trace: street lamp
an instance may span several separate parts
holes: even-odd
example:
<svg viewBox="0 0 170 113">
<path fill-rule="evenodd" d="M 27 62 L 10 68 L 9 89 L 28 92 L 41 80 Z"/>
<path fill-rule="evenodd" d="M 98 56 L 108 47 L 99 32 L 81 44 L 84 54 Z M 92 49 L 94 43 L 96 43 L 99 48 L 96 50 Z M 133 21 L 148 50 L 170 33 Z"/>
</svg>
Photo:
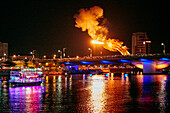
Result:
<svg viewBox="0 0 170 113">
<path fill-rule="evenodd" d="M 16 57 L 16 55 L 13 55 L 12 58 L 12 62 Z"/>
<path fill-rule="evenodd" d="M 63 58 L 65 58 L 66 54 L 66 48 L 63 48 Z"/>
<path fill-rule="evenodd" d="M 163 46 L 163 54 L 165 54 L 165 44 L 163 43 L 160 44 Z"/>
<path fill-rule="evenodd" d="M 62 51 L 60 50 L 58 50 L 58 53 L 60 53 L 60 57 L 62 60 Z"/>
<path fill-rule="evenodd" d="M 54 54 L 53 59 L 57 58 L 56 57 L 56 54 Z"/>
<path fill-rule="evenodd" d="M 7 56 L 5 52 L 4 54 L 4 59 L 6 62 L 6 56 Z"/>
<path fill-rule="evenodd" d="M 34 60 L 35 56 L 35 51 L 37 50 L 34 50 L 29 53 L 32 55 L 32 60 Z"/>
<path fill-rule="evenodd" d="M 46 55 L 44 55 L 43 58 L 46 59 Z"/>
<path fill-rule="evenodd" d="M 90 48 L 87 49 L 90 51 L 90 57 L 92 57 L 92 49 Z"/>
</svg>

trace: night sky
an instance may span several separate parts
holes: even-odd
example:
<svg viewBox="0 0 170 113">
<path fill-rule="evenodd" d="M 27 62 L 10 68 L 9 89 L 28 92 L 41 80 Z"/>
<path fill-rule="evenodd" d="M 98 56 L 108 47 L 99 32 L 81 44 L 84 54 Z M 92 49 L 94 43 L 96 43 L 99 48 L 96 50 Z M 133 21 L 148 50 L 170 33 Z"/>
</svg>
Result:
<svg viewBox="0 0 170 113">
<path fill-rule="evenodd" d="M 128 48 L 131 53 L 131 39 L 132 33 L 137 32 L 146 32 L 148 36 L 152 42 L 151 47 L 151 53 L 162 53 L 162 49 L 161 42 L 164 42 L 166 46 L 166 52 L 170 53 L 169 36 L 170 31 L 169 26 L 169 7 L 168 2 L 159 1 L 139 0 L 79 0 L 57 0 L 53 1 L 47 0 L 15 0 L 7 1 L 9 0 L 4 0 L 0 2 L 0 41 L 5 43 L 9 43 L 9 55 L 18 54 L 29 54 L 32 50 L 36 50 L 40 56 L 46 55 L 50 57 L 54 54 L 57 54 L 57 50 L 61 49 L 66 46 L 67 55 L 72 56 L 83 56 L 88 55 L 88 48 L 93 46 L 90 42 L 92 40 L 89 36 L 87 32 L 84 32 L 80 29 L 75 27 L 75 20 L 73 17 L 78 11 L 80 9 L 85 8 L 89 8 L 94 6 L 98 6 L 104 9 L 104 17 L 107 21 L 106 24 L 109 30 L 109 37 L 113 37 L 118 39 L 124 42 L 124 43 Z M 110 54 L 121 54 L 119 53 L 113 53 L 103 50 L 103 55 Z"/>
</svg>

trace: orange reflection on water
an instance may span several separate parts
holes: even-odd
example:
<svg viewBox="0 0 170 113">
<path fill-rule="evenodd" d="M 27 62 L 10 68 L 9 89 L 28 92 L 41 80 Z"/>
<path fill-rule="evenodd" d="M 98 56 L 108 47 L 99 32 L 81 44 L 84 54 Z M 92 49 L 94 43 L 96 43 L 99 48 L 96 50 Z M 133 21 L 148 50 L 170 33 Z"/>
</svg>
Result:
<svg viewBox="0 0 170 113">
<path fill-rule="evenodd" d="M 53 76 L 53 83 L 57 82 L 56 81 L 56 76 Z"/>
<path fill-rule="evenodd" d="M 93 78 L 91 79 L 105 79 L 104 75 L 95 75 L 91 77 Z"/>
<path fill-rule="evenodd" d="M 48 76 L 46 76 L 46 83 L 48 83 Z"/>
<path fill-rule="evenodd" d="M 138 83 L 143 83 L 143 75 L 137 75 L 136 74 Z"/>
<path fill-rule="evenodd" d="M 130 100 L 129 91 L 129 79 L 128 75 L 127 77 L 123 76 L 125 75 L 117 76 L 113 74 L 111 74 L 111 75 L 110 79 L 111 78 L 108 82 L 108 85 L 106 90 L 107 98 L 107 104 L 105 106 L 105 110 L 111 112 L 123 112 L 127 111 L 127 107 L 126 106 L 122 107 L 119 107 Z M 111 107 L 111 108 L 109 107 L 110 105 Z"/>
<path fill-rule="evenodd" d="M 104 109 L 103 109 L 106 103 L 106 98 L 104 88 L 105 90 L 105 84 L 103 78 L 99 76 L 97 76 L 93 78 L 92 84 L 90 88 L 91 93 L 89 94 L 91 94 L 90 101 L 90 106 L 89 106 L 92 112 L 97 113 L 103 112 Z M 98 79 L 96 78 L 99 77 Z M 94 79 L 95 78 L 97 79 Z"/>
</svg>

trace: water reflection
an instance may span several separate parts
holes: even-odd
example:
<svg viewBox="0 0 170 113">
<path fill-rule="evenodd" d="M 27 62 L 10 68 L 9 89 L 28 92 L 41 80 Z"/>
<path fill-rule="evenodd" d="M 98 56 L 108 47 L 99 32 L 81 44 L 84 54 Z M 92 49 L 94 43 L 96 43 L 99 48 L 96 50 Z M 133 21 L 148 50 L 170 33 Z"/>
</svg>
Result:
<svg viewBox="0 0 170 113">
<path fill-rule="evenodd" d="M 164 112 L 166 108 L 166 104 L 168 104 L 167 100 L 166 99 L 167 94 L 166 89 L 166 87 L 167 75 L 165 75 L 159 76 L 161 75 L 157 76 L 158 81 L 160 82 L 160 86 L 158 92 L 157 91 L 158 97 L 159 107 L 158 107 L 160 110 L 160 112 Z"/>
<path fill-rule="evenodd" d="M 83 74 L 66 76 L 58 75 L 47 76 L 45 84 L 40 86 L 14 87 L 4 88 L 0 88 L 0 112 L 6 111 L 7 112 L 30 112 L 34 113 L 39 112 L 94 112 L 98 113 L 107 112 L 167 112 L 170 104 L 170 76 L 164 75 L 134 75 L 122 74 L 117 76 L 112 73 L 108 76 L 102 75 L 91 76 Z"/>
<path fill-rule="evenodd" d="M 33 113 L 40 112 L 42 107 L 41 101 L 42 99 L 42 94 L 45 90 L 44 91 L 44 87 L 38 86 L 29 86 L 25 87 L 17 87 L 9 88 L 9 110 L 13 112 L 28 112 Z"/>
<path fill-rule="evenodd" d="M 91 111 L 94 112 L 98 113 L 100 112 L 104 112 L 103 109 L 107 101 L 106 99 L 105 86 L 105 77 L 100 75 L 98 77 L 97 75 L 92 77 L 92 82 L 90 87 L 89 85 L 90 91 L 90 95 L 91 95 L 89 103 L 88 107 L 89 106 Z"/>
<path fill-rule="evenodd" d="M 132 98 L 131 104 L 136 107 L 131 107 L 133 108 L 128 110 L 132 111 L 141 112 L 141 111 L 159 112 L 164 112 L 169 108 L 167 107 L 168 103 L 167 100 L 170 98 L 165 94 L 167 94 L 167 90 L 169 90 L 170 89 L 166 89 L 166 84 L 168 84 L 167 77 L 169 76 L 165 75 L 137 75 L 136 77 L 132 77 L 131 80 L 130 94 Z"/>
</svg>

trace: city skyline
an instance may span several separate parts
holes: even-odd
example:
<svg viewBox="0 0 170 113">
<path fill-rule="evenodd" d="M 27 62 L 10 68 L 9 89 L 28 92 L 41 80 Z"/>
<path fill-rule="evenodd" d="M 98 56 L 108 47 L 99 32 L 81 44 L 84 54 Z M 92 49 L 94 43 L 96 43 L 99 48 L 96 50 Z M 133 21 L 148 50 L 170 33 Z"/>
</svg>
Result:
<svg viewBox="0 0 170 113">
<path fill-rule="evenodd" d="M 168 8 L 166 3 L 158 2 L 145 1 L 140 2 L 136 1 L 117 1 L 119 0 L 111 1 L 76 1 L 78 0 L 72 1 L 67 1 L 53 2 L 45 1 L 37 2 L 33 1 L 25 2 L 26 1 L 18 2 L 7 2 L 5 1 L 1 2 L 1 9 L 0 37 L 0 41 L 4 43 L 8 43 L 9 51 L 9 55 L 18 54 L 22 53 L 25 54 L 29 54 L 32 50 L 36 50 L 40 55 L 47 55 L 51 56 L 58 53 L 56 52 L 61 49 L 66 47 L 67 55 L 72 56 L 76 56 L 78 55 L 83 56 L 88 55 L 89 51 L 88 50 L 89 47 L 93 47 L 91 43 L 91 39 L 87 32 L 83 32 L 79 29 L 75 27 L 75 20 L 73 17 L 80 9 L 85 8 L 89 8 L 93 6 L 99 6 L 103 8 L 104 12 L 104 19 L 106 25 L 109 30 L 109 34 L 108 37 L 115 37 L 121 41 L 128 47 L 131 53 L 131 43 L 132 33 L 139 32 L 146 32 L 148 35 L 148 37 L 151 41 L 151 53 L 162 53 L 162 47 L 161 43 L 165 43 L 166 47 L 166 53 L 170 51 L 168 43 L 168 16 L 166 12 L 168 12 Z M 104 50 L 103 54 L 107 54 L 108 50 Z"/>
</svg>

